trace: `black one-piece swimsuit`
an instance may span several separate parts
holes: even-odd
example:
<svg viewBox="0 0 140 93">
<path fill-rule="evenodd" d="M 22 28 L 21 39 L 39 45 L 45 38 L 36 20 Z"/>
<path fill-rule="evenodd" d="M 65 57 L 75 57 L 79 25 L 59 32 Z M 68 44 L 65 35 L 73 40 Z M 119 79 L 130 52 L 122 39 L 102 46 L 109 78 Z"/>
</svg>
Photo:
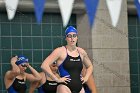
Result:
<svg viewBox="0 0 140 93">
<path fill-rule="evenodd" d="M 79 93 L 80 92 L 82 88 L 82 84 L 81 77 L 80 77 L 83 66 L 82 61 L 80 55 L 80 53 L 78 57 L 73 57 L 69 55 L 68 54 L 67 52 L 67 56 L 64 61 L 59 67 L 59 72 L 61 77 L 68 76 L 69 76 L 70 80 L 71 78 L 70 82 L 67 83 L 69 84 L 63 84 L 65 85 L 70 89 L 72 93 Z"/>
</svg>

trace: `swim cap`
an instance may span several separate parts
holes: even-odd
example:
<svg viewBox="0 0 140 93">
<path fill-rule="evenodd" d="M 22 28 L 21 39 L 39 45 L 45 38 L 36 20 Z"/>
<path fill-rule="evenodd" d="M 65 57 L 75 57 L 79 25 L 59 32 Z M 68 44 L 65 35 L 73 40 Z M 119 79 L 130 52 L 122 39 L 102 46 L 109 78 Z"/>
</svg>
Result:
<svg viewBox="0 0 140 93">
<path fill-rule="evenodd" d="M 16 65 L 19 65 L 23 63 L 27 63 L 28 62 L 28 58 L 23 55 L 19 55 L 16 62 Z"/>
<path fill-rule="evenodd" d="M 65 31 L 65 35 L 66 35 L 71 32 L 76 32 L 74 33 L 78 34 L 78 32 L 75 27 L 71 26 L 67 27 L 67 29 Z"/>
</svg>

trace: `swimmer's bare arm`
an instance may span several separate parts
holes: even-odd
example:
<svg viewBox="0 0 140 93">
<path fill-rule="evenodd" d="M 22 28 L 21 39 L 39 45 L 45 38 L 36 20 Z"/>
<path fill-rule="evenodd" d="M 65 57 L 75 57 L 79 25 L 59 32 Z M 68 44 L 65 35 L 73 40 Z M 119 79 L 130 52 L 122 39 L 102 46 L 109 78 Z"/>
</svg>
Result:
<svg viewBox="0 0 140 93">
<path fill-rule="evenodd" d="M 94 80 L 93 75 L 90 75 L 90 76 L 87 82 L 86 83 L 91 91 L 91 93 L 97 93 L 96 85 L 95 84 Z"/>
<path fill-rule="evenodd" d="M 86 72 L 85 75 L 82 79 L 83 83 L 85 83 L 88 79 L 92 73 L 93 71 L 93 66 L 90 59 L 89 58 L 86 52 L 84 51 L 86 50 L 81 49 L 81 52 L 83 56 L 83 64 L 85 65 L 86 69 L 87 74 Z"/>
<path fill-rule="evenodd" d="M 12 81 L 13 83 L 13 79 L 14 80 L 16 76 L 20 74 L 20 69 L 19 68 L 15 63 L 17 60 L 17 56 L 13 57 L 12 57 L 10 62 L 11 62 L 12 69 L 6 72 L 4 77 L 4 81 L 6 88 L 7 89 L 11 83 Z"/>
<path fill-rule="evenodd" d="M 41 77 L 39 73 L 30 65 L 29 64 L 28 62 L 28 67 L 32 73 L 33 74 L 25 73 L 26 77 L 27 80 L 32 81 L 40 81 L 41 79 Z"/>
<path fill-rule="evenodd" d="M 35 89 L 39 87 L 39 86 L 43 84 L 44 83 L 41 83 L 46 81 L 45 73 L 43 72 L 38 73 L 40 74 L 41 78 L 41 80 L 40 81 L 36 81 L 30 82 L 30 84 L 29 93 L 34 93 Z"/>
<path fill-rule="evenodd" d="M 34 93 L 35 89 L 38 88 L 38 87 L 40 83 L 39 81 L 35 81 L 30 83 L 29 93 Z"/>
<path fill-rule="evenodd" d="M 91 91 L 91 93 L 97 93 L 96 85 L 95 84 L 93 74 L 91 74 L 88 79 L 86 83 L 89 88 Z M 82 74 L 84 77 L 86 73 L 86 69 L 84 65 L 82 72 Z"/>
<path fill-rule="evenodd" d="M 65 81 L 69 80 L 68 79 L 68 78 L 63 77 L 65 78 L 59 78 L 55 76 L 52 72 L 50 68 L 50 65 L 61 57 L 62 49 L 62 47 L 58 47 L 60 48 L 56 48 L 44 61 L 41 66 L 42 70 L 51 78 L 57 82 L 63 82 L 67 83 Z"/>
<path fill-rule="evenodd" d="M 20 74 L 20 70 L 18 66 L 15 64 L 17 60 L 17 56 L 13 57 L 12 57 L 10 62 L 11 62 L 12 69 L 6 72 L 5 77 L 7 79 L 11 79 L 11 80 L 15 78 L 16 76 Z"/>
<path fill-rule="evenodd" d="M 50 68 L 50 65 L 60 57 L 60 48 L 56 48 L 43 62 L 41 66 L 42 69 L 47 75 L 53 79 L 53 80 L 58 81 L 58 79 L 52 72 Z"/>
</svg>

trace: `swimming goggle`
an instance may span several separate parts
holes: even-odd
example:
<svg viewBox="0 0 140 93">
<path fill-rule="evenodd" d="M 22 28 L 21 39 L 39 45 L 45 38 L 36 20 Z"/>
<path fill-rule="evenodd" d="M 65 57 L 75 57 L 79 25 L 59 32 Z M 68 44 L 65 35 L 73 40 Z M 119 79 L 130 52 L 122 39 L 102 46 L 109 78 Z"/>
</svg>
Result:
<svg viewBox="0 0 140 93">
<path fill-rule="evenodd" d="M 28 67 L 27 64 L 21 64 L 22 67 Z"/>
<path fill-rule="evenodd" d="M 73 38 L 71 37 L 76 38 L 77 36 L 77 34 L 68 34 L 66 36 L 69 38 Z"/>
</svg>

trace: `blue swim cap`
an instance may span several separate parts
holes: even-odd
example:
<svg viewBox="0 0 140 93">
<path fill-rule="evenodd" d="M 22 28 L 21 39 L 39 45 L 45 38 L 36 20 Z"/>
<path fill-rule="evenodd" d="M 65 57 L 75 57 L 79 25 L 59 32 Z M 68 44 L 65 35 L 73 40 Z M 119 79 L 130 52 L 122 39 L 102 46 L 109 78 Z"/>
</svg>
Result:
<svg viewBox="0 0 140 93">
<path fill-rule="evenodd" d="M 78 34 L 78 32 L 75 27 L 71 26 L 67 27 L 67 29 L 65 31 L 65 35 L 66 35 L 71 32 L 76 32 L 74 33 Z"/>
<path fill-rule="evenodd" d="M 23 55 L 19 55 L 16 62 L 16 65 L 19 65 L 23 63 L 27 63 L 28 62 L 28 58 Z"/>
</svg>

